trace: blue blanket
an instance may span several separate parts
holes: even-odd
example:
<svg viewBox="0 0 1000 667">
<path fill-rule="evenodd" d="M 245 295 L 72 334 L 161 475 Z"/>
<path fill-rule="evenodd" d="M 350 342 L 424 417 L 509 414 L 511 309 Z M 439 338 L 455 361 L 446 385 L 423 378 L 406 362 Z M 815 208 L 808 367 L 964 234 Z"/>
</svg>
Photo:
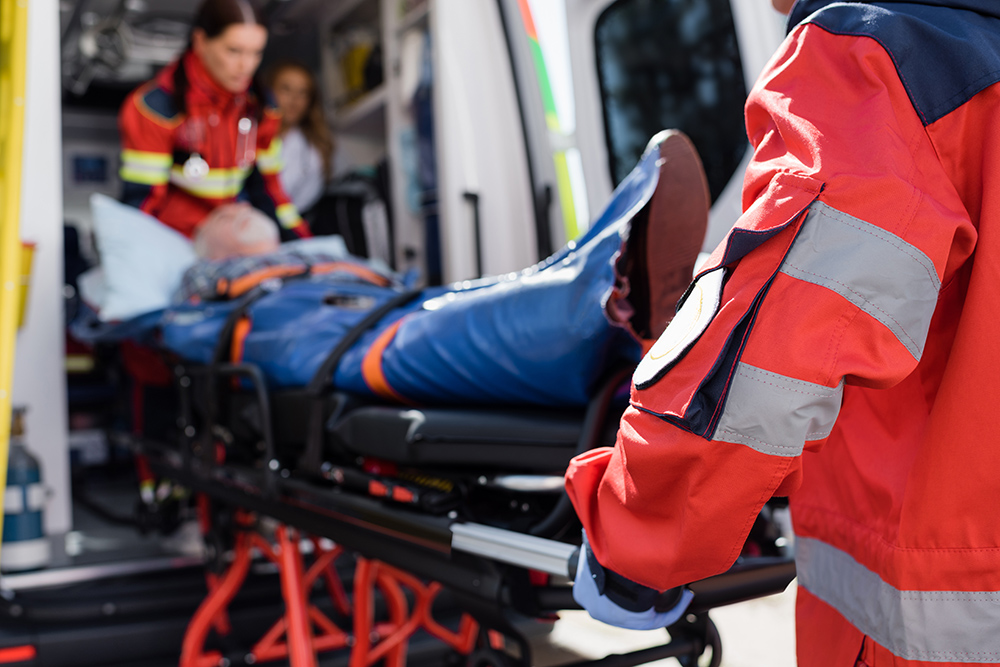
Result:
<svg viewBox="0 0 1000 667">
<path fill-rule="evenodd" d="M 627 179 L 617 188 L 605 210 L 586 233 L 544 261 L 517 274 L 449 286 L 424 289 L 414 300 L 386 314 L 343 355 L 332 382 L 339 389 L 412 404 L 479 404 L 577 406 L 585 404 L 602 373 L 615 361 L 638 362 L 641 355 L 640 343 L 607 317 L 605 308 L 616 281 L 615 263 L 628 237 L 631 220 L 649 202 L 659 177 L 658 146 L 651 145 Z M 236 347 L 241 360 L 259 365 L 273 388 L 306 386 L 332 349 L 371 311 L 399 295 L 401 287 L 379 286 L 335 273 L 285 281 L 249 305 Z M 117 325 L 95 329 L 85 323 L 76 323 L 74 333 L 82 338 L 108 340 L 127 338 L 161 347 L 191 362 L 210 363 L 226 318 L 240 300 L 185 303 Z"/>
</svg>

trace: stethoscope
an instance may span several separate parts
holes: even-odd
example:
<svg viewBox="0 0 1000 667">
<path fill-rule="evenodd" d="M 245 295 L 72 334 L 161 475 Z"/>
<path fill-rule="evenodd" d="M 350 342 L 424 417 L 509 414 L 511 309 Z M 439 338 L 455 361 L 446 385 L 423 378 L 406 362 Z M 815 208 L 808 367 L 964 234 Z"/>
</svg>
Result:
<svg viewBox="0 0 1000 667">
<path fill-rule="evenodd" d="M 240 117 L 237 126 L 237 136 L 235 156 L 235 161 L 238 167 L 245 168 L 253 164 L 256 156 L 257 121 L 251 117 Z M 195 181 L 202 179 L 209 173 L 210 168 L 208 163 L 198 151 L 192 151 L 182 167 L 182 173 L 187 179 Z M 190 138 L 195 140 L 188 142 L 193 146 L 203 146 L 205 134 L 205 119 L 198 117 L 192 117 L 187 120 L 189 134 L 198 135 Z"/>
</svg>

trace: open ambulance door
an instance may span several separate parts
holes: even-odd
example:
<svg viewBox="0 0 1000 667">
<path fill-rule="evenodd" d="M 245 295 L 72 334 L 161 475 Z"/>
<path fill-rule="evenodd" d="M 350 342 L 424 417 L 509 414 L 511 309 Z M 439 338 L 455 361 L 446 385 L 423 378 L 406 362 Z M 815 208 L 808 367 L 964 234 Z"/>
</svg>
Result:
<svg viewBox="0 0 1000 667">
<path fill-rule="evenodd" d="M 713 204 L 705 249 L 715 247 L 741 212 L 740 191 L 749 153 L 743 119 L 743 108 L 748 90 L 784 36 L 784 21 L 767 0 L 497 0 L 503 8 L 528 145 L 539 248 L 555 249 L 587 228 L 619 182 L 628 174 L 651 136 L 663 129 L 678 128 L 690 136 L 698 149 L 707 172 Z"/>
</svg>

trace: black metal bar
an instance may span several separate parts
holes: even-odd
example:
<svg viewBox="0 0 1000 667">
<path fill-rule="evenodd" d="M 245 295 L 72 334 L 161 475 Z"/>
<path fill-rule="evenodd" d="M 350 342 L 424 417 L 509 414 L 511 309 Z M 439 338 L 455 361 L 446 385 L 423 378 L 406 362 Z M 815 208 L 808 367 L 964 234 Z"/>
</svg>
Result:
<svg viewBox="0 0 1000 667">
<path fill-rule="evenodd" d="M 774 558 L 766 561 L 737 565 L 728 572 L 693 583 L 688 587 L 696 594 L 689 609 L 690 613 L 699 613 L 714 608 L 782 592 L 795 577 L 795 565 L 792 559 Z"/>
<path fill-rule="evenodd" d="M 361 555 L 380 560 L 418 576 L 439 582 L 470 599 L 499 609 L 503 570 L 492 562 L 450 550 L 450 520 L 388 506 L 368 497 L 356 496 L 295 479 L 277 479 L 278 495 L 269 498 L 260 491 L 263 472 L 228 465 L 208 471 L 184 469 L 172 463 L 169 456 L 158 455 L 158 447 L 149 448 L 149 463 L 158 474 L 171 478 L 195 492 L 202 492 L 221 502 L 269 517 L 317 536 L 326 537 Z"/>
<path fill-rule="evenodd" d="M 775 558 L 757 561 L 735 566 L 726 572 L 688 585 L 695 595 L 688 611 L 697 614 L 711 609 L 782 592 L 795 576 L 794 560 Z M 580 608 L 573 598 L 571 586 L 537 588 L 536 593 L 537 607 L 546 612 Z"/>
<path fill-rule="evenodd" d="M 186 371 L 188 375 L 205 375 L 210 382 L 214 382 L 215 376 L 245 376 L 250 380 L 259 404 L 262 434 L 265 446 L 265 453 L 268 474 L 264 478 L 265 492 L 273 496 L 275 492 L 274 480 L 278 470 L 272 463 L 277 461 L 276 446 L 274 438 L 269 395 L 265 377 L 262 370 L 256 364 L 244 363 L 219 363 L 208 366 L 187 367 Z M 214 393 L 215 387 L 210 385 L 209 390 Z M 215 420 L 210 420 L 209 425 L 213 424 Z"/>
<path fill-rule="evenodd" d="M 632 371 L 631 367 L 619 367 L 612 370 L 606 375 L 597 392 L 588 404 L 576 449 L 575 455 L 579 455 L 596 447 L 612 400 L 618 388 Z M 566 526 L 572 519 L 574 510 L 567 494 L 563 491 L 556 505 L 550 513 L 538 523 L 530 528 L 528 532 L 532 535 L 543 537 L 551 537 Z"/>
<path fill-rule="evenodd" d="M 699 654 L 703 648 L 700 643 L 693 640 L 674 640 L 667 644 L 661 645 L 624 654 L 612 654 L 602 659 L 583 661 L 559 666 L 563 667 L 631 667 L 644 664 L 658 660 L 675 657 L 682 657 L 694 654 Z"/>
<path fill-rule="evenodd" d="M 176 366 L 174 370 L 177 380 L 179 399 L 180 416 L 178 425 L 181 429 L 180 440 L 180 445 L 182 464 L 185 469 L 190 469 L 193 454 L 192 449 L 193 438 L 195 431 L 191 392 L 193 391 L 192 380 L 185 366 Z"/>
<path fill-rule="evenodd" d="M 274 290 L 270 283 L 262 283 L 242 296 L 239 301 L 227 315 L 216 340 L 211 361 L 206 367 L 199 367 L 199 374 L 204 376 L 206 381 L 204 408 L 204 423 L 202 462 L 206 467 L 214 464 L 214 450 L 212 446 L 212 436 L 218 419 L 220 399 L 217 382 L 218 369 L 222 367 L 232 348 L 232 338 L 237 324 L 246 314 L 252 305 Z M 273 454 L 267 459 L 272 461 Z"/>
<path fill-rule="evenodd" d="M 473 213 L 473 225 L 474 241 L 476 264 L 476 278 L 483 277 L 483 256 L 481 234 L 480 206 L 479 205 L 480 197 L 477 192 L 463 192 L 463 198 L 471 205 Z"/>
</svg>

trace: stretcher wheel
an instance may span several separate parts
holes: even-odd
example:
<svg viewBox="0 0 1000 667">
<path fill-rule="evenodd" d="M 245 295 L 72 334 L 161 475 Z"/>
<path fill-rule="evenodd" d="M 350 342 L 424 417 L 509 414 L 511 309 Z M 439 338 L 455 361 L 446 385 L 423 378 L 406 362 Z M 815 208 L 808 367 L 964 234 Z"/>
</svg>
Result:
<svg viewBox="0 0 1000 667">
<path fill-rule="evenodd" d="M 682 667 L 717 667 L 721 665 L 723 652 L 722 648 L 721 637 L 715 624 L 707 614 L 699 621 L 703 624 L 697 636 L 703 637 L 705 643 L 703 652 L 698 656 L 680 656 L 676 658 Z M 684 631 L 683 626 L 679 627 L 675 625 L 671 629 L 671 637 L 676 638 L 689 633 Z M 708 662 L 703 661 L 709 649 L 711 653 Z"/>
<path fill-rule="evenodd" d="M 709 618 L 707 623 L 706 644 L 706 649 L 711 649 L 711 659 L 706 667 L 720 667 L 722 660 L 722 648 L 721 637 L 716 626 L 713 621 Z"/>
</svg>

